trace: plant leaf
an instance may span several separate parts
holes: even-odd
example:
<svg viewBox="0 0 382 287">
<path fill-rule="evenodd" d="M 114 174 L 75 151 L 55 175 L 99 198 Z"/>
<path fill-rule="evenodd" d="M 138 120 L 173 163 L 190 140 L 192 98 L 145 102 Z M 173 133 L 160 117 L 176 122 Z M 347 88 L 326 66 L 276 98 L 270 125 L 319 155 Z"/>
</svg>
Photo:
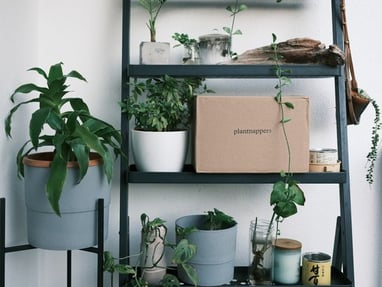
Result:
<svg viewBox="0 0 382 287">
<path fill-rule="evenodd" d="M 67 162 L 64 150 L 63 153 L 56 152 L 54 155 L 53 160 L 51 164 L 51 171 L 47 182 L 46 189 L 47 196 L 50 203 L 55 213 L 60 216 L 61 214 L 60 212 L 59 201 L 64 185 L 66 179 L 67 169 Z"/>
</svg>

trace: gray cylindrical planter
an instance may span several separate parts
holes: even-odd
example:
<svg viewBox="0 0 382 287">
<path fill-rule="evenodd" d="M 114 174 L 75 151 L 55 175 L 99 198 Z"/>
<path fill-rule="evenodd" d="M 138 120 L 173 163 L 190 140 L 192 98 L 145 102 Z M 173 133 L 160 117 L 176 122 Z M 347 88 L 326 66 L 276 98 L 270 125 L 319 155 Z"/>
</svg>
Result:
<svg viewBox="0 0 382 287">
<path fill-rule="evenodd" d="M 230 228 L 221 230 L 198 230 L 186 236 L 189 242 L 197 246 L 197 253 L 189 262 L 196 270 L 198 277 L 198 286 L 215 286 L 229 283 L 233 279 L 234 273 L 234 265 L 236 249 L 237 224 Z M 176 219 L 176 227 L 186 228 L 194 226 L 200 229 L 206 219 L 207 215 L 190 215 Z M 192 284 L 183 270 L 179 267 L 178 271 L 178 275 L 181 280 L 188 284 Z"/>
<path fill-rule="evenodd" d="M 25 192 L 27 211 L 27 218 L 28 240 L 31 245 L 39 248 L 55 250 L 71 250 L 89 247 L 97 245 L 97 201 L 100 197 L 104 199 L 104 238 L 107 239 L 109 205 L 110 203 L 110 187 L 104 174 L 102 168 L 102 161 L 98 159 L 91 161 L 86 175 L 81 182 L 77 184 L 79 172 L 77 167 L 72 165 L 68 165 L 68 171 L 66 180 L 60 200 L 61 217 L 57 216 L 53 211 L 50 205 L 45 192 L 45 187 L 50 170 L 49 165 L 46 161 L 24 161 L 24 174 Z"/>
</svg>

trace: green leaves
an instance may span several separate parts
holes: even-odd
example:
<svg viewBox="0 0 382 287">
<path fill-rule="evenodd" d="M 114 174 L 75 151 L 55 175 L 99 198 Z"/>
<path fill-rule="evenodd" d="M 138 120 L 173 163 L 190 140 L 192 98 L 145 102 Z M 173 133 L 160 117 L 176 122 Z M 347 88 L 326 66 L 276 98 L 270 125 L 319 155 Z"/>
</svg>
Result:
<svg viewBox="0 0 382 287">
<path fill-rule="evenodd" d="M 203 80 L 199 78 L 191 78 L 179 79 L 166 75 L 160 78 L 150 78 L 144 81 L 140 81 L 136 80 L 130 84 L 132 88 L 132 92 L 131 96 L 120 104 L 123 113 L 127 115 L 130 120 L 133 116 L 135 120 L 135 125 L 137 129 L 153 131 L 168 131 L 188 128 L 191 123 L 193 108 L 192 109 L 194 97 L 198 94 L 208 91 L 205 85 L 203 87 Z"/>
<path fill-rule="evenodd" d="M 270 205 L 274 206 L 273 210 L 279 217 L 286 218 L 297 213 L 297 205 L 304 205 L 305 201 L 305 197 L 302 189 L 298 186 L 296 182 L 291 181 L 287 183 L 284 181 L 279 181 L 274 184 L 270 199 Z"/>
<path fill-rule="evenodd" d="M 205 223 L 206 227 L 206 229 L 210 230 L 214 230 L 225 229 L 233 226 L 237 223 L 236 222 L 232 217 L 219 210 L 215 208 L 214 209 L 213 211 L 208 211 L 207 214 L 207 218 Z"/>
<path fill-rule="evenodd" d="M 107 123 L 92 116 L 86 104 L 79 98 L 67 98 L 68 91 L 67 78 L 74 78 L 86 82 L 85 78 L 78 72 L 73 70 L 64 75 L 61 62 L 50 66 L 48 74 L 41 68 L 35 67 L 30 69 L 45 79 L 46 83 L 45 87 L 30 83 L 24 84 L 15 89 L 10 98 L 14 104 L 16 100 L 16 95 L 38 93 L 37 97 L 17 103 L 10 111 L 5 121 L 5 134 L 11 138 L 11 129 L 12 119 L 15 113 L 20 107 L 32 103 L 39 103 L 38 107 L 32 114 L 29 124 L 29 139 L 20 149 L 17 155 L 17 161 L 19 176 L 23 176 L 23 166 L 22 159 L 32 151 L 45 146 L 52 146 L 55 153 L 50 175 L 46 188 L 49 200 L 54 211 L 59 215 L 59 202 L 66 174 L 67 162 L 77 160 L 80 168 L 80 181 L 85 175 L 88 168 L 90 149 L 100 154 L 103 160 L 103 167 L 109 183 L 112 177 L 114 160 L 110 153 L 111 149 L 116 157 L 121 154 L 121 134 Z M 48 126 L 50 135 L 42 133 Z"/>
<path fill-rule="evenodd" d="M 151 42 L 155 42 L 156 40 L 156 20 L 162 7 L 166 2 L 166 0 L 139 0 L 140 5 L 147 11 L 149 15 L 149 19 L 147 24 L 146 24 L 150 31 L 150 38 Z"/>
<path fill-rule="evenodd" d="M 292 72 L 282 68 L 280 62 L 283 57 L 279 53 L 276 34 L 272 34 L 272 42 L 271 46 L 273 51 L 273 55 L 271 58 L 275 63 L 274 71 L 278 81 L 275 87 L 277 91 L 276 95 L 274 98 L 280 108 L 281 115 L 280 122 L 286 145 L 288 154 L 288 168 L 287 172 L 281 171 L 282 180 L 276 182 L 273 186 L 270 198 L 270 205 L 273 206 L 274 215 L 277 215 L 277 220 L 291 216 L 297 213 L 297 205 L 304 205 L 305 201 L 305 197 L 302 190 L 292 178 L 291 169 L 291 150 L 285 126 L 292 119 L 285 116 L 285 108 L 290 109 L 294 109 L 293 103 L 289 102 L 284 102 L 283 97 L 283 89 L 291 83 L 290 77 L 286 76 Z"/>
</svg>

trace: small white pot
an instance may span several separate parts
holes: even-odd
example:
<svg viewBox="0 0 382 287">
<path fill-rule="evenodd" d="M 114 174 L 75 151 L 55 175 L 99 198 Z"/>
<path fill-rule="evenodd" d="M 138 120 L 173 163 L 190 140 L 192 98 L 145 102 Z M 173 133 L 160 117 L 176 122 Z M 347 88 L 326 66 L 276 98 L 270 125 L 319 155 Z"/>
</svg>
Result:
<svg viewBox="0 0 382 287">
<path fill-rule="evenodd" d="M 148 131 L 132 130 L 132 147 L 135 163 L 139 171 L 148 172 L 177 172 L 182 171 L 186 157 L 188 145 L 188 131 L 183 131 L 155 132 Z"/>
<path fill-rule="evenodd" d="M 167 64 L 169 63 L 170 53 L 170 43 L 166 42 L 141 42 L 140 47 L 140 64 Z"/>
</svg>

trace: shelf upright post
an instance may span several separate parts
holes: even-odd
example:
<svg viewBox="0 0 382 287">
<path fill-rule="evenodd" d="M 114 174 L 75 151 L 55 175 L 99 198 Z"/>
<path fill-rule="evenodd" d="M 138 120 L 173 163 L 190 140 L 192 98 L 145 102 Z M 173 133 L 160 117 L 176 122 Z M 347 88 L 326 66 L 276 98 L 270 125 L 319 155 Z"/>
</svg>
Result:
<svg viewBox="0 0 382 287">
<path fill-rule="evenodd" d="M 127 180 L 128 173 L 129 159 L 122 156 L 120 162 L 120 207 L 120 219 L 119 258 L 126 258 L 129 253 L 129 228 L 128 205 L 128 178 Z M 130 64 L 130 29 L 131 7 L 131 0 L 123 0 L 122 39 L 122 55 L 121 100 L 127 99 L 129 96 L 129 88 L 128 84 L 129 80 L 129 73 L 128 68 Z M 122 151 L 127 156 L 129 153 L 129 122 L 125 116 L 121 114 Z M 120 274 L 119 279 L 119 286 L 124 286 L 127 280 L 127 275 Z M 119 260 L 121 264 L 128 264 L 128 259 Z"/>
<path fill-rule="evenodd" d="M 0 198 L 0 287 L 5 287 L 5 198 Z"/>
<path fill-rule="evenodd" d="M 349 163 L 348 154 L 347 125 L 346 97 L 344 66 L 341 75 L 335 77 L 335 87 L 337 130 L 337 143 L 339 159 L 341 160 L 342 168 L 346 175 L 346 182 L 339 185 L 340 199 L 341 224 L 340 231 L 340 243 L 339 245 L 341 249 L 339 253 L 341 257 L 343 272 L 355 287 L 354 280 L 353 244 L 352 241 L 352 227 L 351 212 L 350 189 Z M 341 0 L 332 0 L 332 4 L 333 38 L 334 44 L 338 45 L 340 49 L 344 50 L 344 43 L 341 10 Z"/>
</svg>

